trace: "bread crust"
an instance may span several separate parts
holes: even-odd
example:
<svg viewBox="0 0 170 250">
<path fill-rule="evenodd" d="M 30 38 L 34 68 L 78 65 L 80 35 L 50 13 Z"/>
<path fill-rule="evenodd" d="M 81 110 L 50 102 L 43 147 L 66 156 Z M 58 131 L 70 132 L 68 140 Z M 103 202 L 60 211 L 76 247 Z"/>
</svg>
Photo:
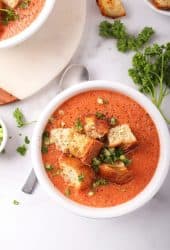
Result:
<svg viewBox="0 0 170 250">
<path fill-rule="evenodd" d="M 69 184 L 70 185 L 74 187 L 78 190 L 83 190 L 89 188 L 90 188 L 92 183 L 95 178 L 95 175 L 93 171 L 90 167 L 84 165 L 79 159 L 63 155 L 59 160 L 59 165 L 61 170 L 61 174 L 63 177 Z M 74 181 L 71 177 L 71 173 L 73 173 L 73 171 L 75 176 Z M 80 175 L 83 178 L 81 179 L 80 180 Z"/>
<path fill-rule="evenodd" d="M 114 18 L 112 19 L 122 17 L 126 15 L 126 12 L 122 3 L 120 0 L 96 0 L 97 3 L 100 9 L 102 15 L 107 17 Z"/>
<path fill-rule="evenodd" d="M 129 182 L 133 179 L 134 175 L 133 176 L 133 171 L 129 169 L 122 165 L 123 166 L 116 166 L 116 163 L 115 166 L 108 164 L 103 164 L 99 166 L 99 172 L 100 176 L 114 183 L 121 185 L 125 184 Z M 118 164 L 120 165 L 120 163 Z"/>
<path fill-rule="evenodd" d="M 164 1 L 152 0 L 153 4 L 159 9 L 166 10 L 170 10 L 170 1 L 166 1 L 167 2 L 165 5 L 165 1 Z"/>
</svg>

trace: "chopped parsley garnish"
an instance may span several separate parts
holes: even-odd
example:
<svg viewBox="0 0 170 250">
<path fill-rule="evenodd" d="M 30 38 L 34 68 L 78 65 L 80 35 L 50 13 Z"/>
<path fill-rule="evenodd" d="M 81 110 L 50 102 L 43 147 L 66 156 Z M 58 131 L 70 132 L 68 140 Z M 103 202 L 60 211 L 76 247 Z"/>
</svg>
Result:
<svg viewBox="0 0 170 250">
<path fill-rule="evenodd" d="M 74 126 L 75 130 L 79 132 L 82 132 L 83 128 L 83 125 L 80 119 L 81 118 L 78 118 L 75 123 Z"/>
<path fill-rule="evenodd" d="M 46 145 L 42 145 L 41 150 L 42 153 L 48 153 L 48 147 Z"/>
<path fill-rule="evenodd" d="M 146 27 L 136 36 L 131 35 L 127 33 L 125 25 L 119 20 L 117 20 L 113 23 L 109 23 L 111 22 L 105 21 L 101 22 L 99 26 L 99 32 L 100 36 L 107 38 L 112 38 L 117 39 L 117 46 L 118 50 L 122 52 L 126 52 L 132 50 L 132 51 L 136 51 L 143 47 L 151 38 L 154 33 L 155 33 L 153 29 L 150 27 Z"/>
<path fill-rule="evenodd" d="M 69 197 L 71 193 L 71 192 L 70 188 L 66 188 L 65 193 L 66 196 Z"/>
<path fill-rule="evenodd" d="M 45 169 L 48 171 L 52 171 L 54 169 L 53 165 L 49 164 L 45 164 Z"/>
<path fill-rule="evenodd" d="M 1 18 L 0 22 L 4 25 L 8 25 L 9 22 L 18 20 L 19 18 L 19 16 L 15 10 L 10 8 L 1 8 L 0 10 Z"/>
<path fill-rule="evenodd" d="M 104 179 L 101 178 L 99 179 L 94 182 L 93 183 L 93 188 L 96 188 L 100 186 L 107 185 L 108 183 L 108 181 Z"/>
<path fill-rule="evenodd" d="M 30 124 L 36 121 L 28 122 L 27 121 L 26 123 L 25 118 L 22 112 L 19 108 L 16 108 L 14 112 L 13 111 L 13 115 L 16 121 L 18 127 L 20 128 Z"/>
<path fill-rule="evenodd" d="M 27 9 L 29 6 L 31 2 L 31 0 L 22 0 L 20 4 L 19 3 L 19 7 L 23 9 Z"/>
<path fill-rule="evenodd" d="M 96 117 L 99 119 L 104 120 L 106 117 L 103 113 L 99 112 L 96 112 Z"/>
<path fill-rule="evenodd" d="M 92 162 L 92 166 L 95 172 L 98 172 L 99 168 L 99 166 L 103 163 L 104 163 L 108 164 L 113 165 L 118 161 L 122 161 L 125 165 L 129 165 L 131 162 L 131 160 L 130 160 L 125 156 L 124 151 L 120 148 L 110 148 L 104 147 L 106 148 L 103 148 L 98 157 L 93 158 Z"/>
<path fill-rule="evenodd" d="M 15 205 L 19 205 L 21 203 L 19 201 L 15 200 L 13 200 L 13 204 Z"/>
<path fill-rule="evenodd" d="M 50 143 L 50 139 L 49 132 L 48 131 L 44 131 L 42 138 L 43 142 L 43 145 L 49 145 Z"/>
<path fill-rule="evenodd" d="M 83 182 L 85 177 L 83 176 L 85 175 L 81 174 L 78 176 L 78 181 L 81 182 Z"/>
<path fill-rule="evenodd" d="M 27 152 L 27 148 L 25 144 L 23 144 L 23 145 L 18 147 L 16 150 L 21 156 L 25 156 Z"/>
<path fill-rule="evenodd" d="M 106 104 L 108 104 L 109 103 L 107 99 L 104 99 L 100 97 L 97 98 L 97 103 L 101 105 Z"/>
<path fill-rule="evenodd" d="M 117 121 L 118 120 L 114 117 L 113 116 L 110 120 L 110 123 L 112 126 L 116 125 Z"/>
<path fill-rule="evenodd" d="M 30 144 L 30 141 L 28 137 L 26 135 L 24 140 L 26 144 Z"/>
</svg>

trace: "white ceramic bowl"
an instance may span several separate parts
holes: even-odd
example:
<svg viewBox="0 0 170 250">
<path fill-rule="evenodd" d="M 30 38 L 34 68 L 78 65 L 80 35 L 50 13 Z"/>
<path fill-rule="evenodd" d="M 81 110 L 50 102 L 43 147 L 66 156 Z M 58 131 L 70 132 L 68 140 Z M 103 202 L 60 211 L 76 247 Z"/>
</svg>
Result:
<svg viewBox="0 0 170 250">
<path fill-rule="evenodd" d="M 41 27 L 48 17 L 52 10 L 56 1 L 57 0 L 45 0 L 44 6 L 43 7 L 39 14 L 35 19 L 28 27 L 18 34 L 8 39 L 7 39 L 0 41 L 0 49 L 3 48 L 9 48 L 17 45 L 21 43 L 30 37 L 37 31 L 38 31 L 40 27 Z"/>
<path fill-rule="evenodd" d="M 39 181 L 42 186 L 50 196 L 52 196 L 55 201 L 62 206 L 79 215 L 92 218 L 108 218 L 120 216 L 131 212 L 142 206 L 152 198 L 157 192 L 163 183 L 168 172 L 170 161 L 170 156 L 169 152 L 170 148 L 170 138 L 168 129 L 166 124 L 156 107 L 151 103 L 151 101 L 139 92 L 131 88 L 121 84 L 117 82 L 110 82 L 101 80 L 103 81 L 95 81 L 85 82 L 74 86 L 66 90 L 59 94 L 48 104 L 46 108 L 43 112 L 36 126 L 33 137 L 31 149 L 32 157 L 33 162 L 35 171 Z M 117 206 L 105 208 L 95 208 L 82 205 L 72 201 L 66 197 L 55 188 L 49 179 L 44 168 L 41 156 L 41 139 L 43 131 L 47 123 L 49 118 L 56 109 L 58 107 L 64 102 L 73 96 L 77 95 L 77 94 L 91 90 L 95 90 L 97 89 L 101 89 L 119 92 L 128 96 L 138 103 L 149 113 L 155 124 L 159 135 L 160 143 L 160 157 L 157 168 L 153 177 L 149 184 L 145 188 L 145 189 L 134 198 L 125 203 Z"/>
<path fill-rule="evenodd" d="M 7 128 L 5 124 L 1 118 L 0 119 L 0 124 L 3 130 L 3 139 L 0 145 L 0 153 L 4 150 L 7 142 L 8 136 Z"/>
<path fill-rule="evenodd" d="M 154 5 L 152 2 L 152 0 L 144 0 L 147 5 L 153 10 L 158 13 L 163 15 L 170 16 L 170 10 L 163 10 L 159 9 L 155 6 Z"/>
</svg>

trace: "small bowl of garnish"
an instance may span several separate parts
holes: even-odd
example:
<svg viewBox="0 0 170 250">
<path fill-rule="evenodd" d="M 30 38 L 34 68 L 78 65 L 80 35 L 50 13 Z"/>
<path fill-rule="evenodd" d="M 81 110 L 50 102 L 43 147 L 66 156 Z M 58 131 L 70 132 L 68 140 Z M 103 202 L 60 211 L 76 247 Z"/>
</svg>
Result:
<svg viewBox="0 0 170 250">
<path fill-rule="evenodd" d="M 1 118 L 0 119 L 0 153 L 4 150 L 7 142 L 8 134 L 7 132 L 7 128 L 5 124 Z"/>
</svg>

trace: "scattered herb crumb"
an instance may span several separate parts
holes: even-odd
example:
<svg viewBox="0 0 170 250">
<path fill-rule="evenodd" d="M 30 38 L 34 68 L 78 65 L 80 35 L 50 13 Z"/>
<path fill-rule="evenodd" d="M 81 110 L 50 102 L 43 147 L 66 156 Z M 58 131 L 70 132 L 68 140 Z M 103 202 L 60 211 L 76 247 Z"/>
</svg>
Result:
<svg viewBox="0 0 170 250">
<path fill-rule="evenodd" d="M 103 113 L 99 112 L 96 112 L 96 117 L 99 119 L 104 120 L 106 117 Z"/>
<path fill-rule="evenodd" d="M 19 7 L 23 9 L 27 9 L 29 6 L 31 2 L 31 0 L 22 0 L 19 6 Z"/>
<path fill-rule="evenodd" d="M 93 183 L 93 188 L 96 188 L 103 185 L 107 185 L 108 183 L 108 181 L 107 180 L 100 178 L 102 179 L 99 179 L 94 182 Z"/>
<path fill-rule="evenodd" d="M 28 137 L 26 135 L 24 140 L 26 144 L 30 144 L 30 141 Z"/>
<path fill-rule="evenodd" d="M 21 203 L 19 201 L 15 200 L 13 200 L 13 204 L 15 205 L 19 205 Z"/>
<path fill-rule="evenodd" d="M 71 194 L 71 192 L 70 188 L 66 188 L 65 193 L 65 194 L 68 198 Z"/>
<path fill-rule="evenodd" d="M 80 118 L 78 118 L 75 123 L 74 126 L 76 130 L 76 131 L 81 132 L 82 132 L 83 128 L 83 125 Z"/>
<path fill-rule="evenodd" d="M 84 176 L 83 174 L 80 174 L 78 177 L 79 182 L 83 182 L 85 177 Z"/>
<path fill-rule="evenodd" d="M 48 171 L 52 171 L 54 169 L 53 165 L 49 164 L 45 164 L 45 169 Z"/>
<path fill-rule="evenodd" d="M 25 144 L 23 144 L 23 145 L 18 147 L 16 150 L 21 156 L 25 156 L 27 152 L 27 148 Z"/>
</svg>

